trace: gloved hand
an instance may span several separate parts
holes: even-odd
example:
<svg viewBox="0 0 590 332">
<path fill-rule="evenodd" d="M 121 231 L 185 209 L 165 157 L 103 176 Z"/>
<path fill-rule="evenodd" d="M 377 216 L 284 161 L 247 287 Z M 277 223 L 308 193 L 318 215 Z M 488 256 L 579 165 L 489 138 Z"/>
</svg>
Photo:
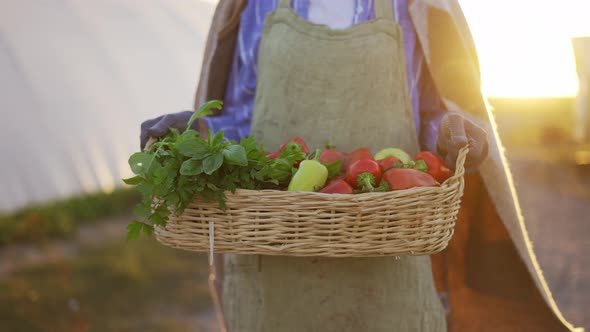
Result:
<svg viewBox="0 0 590 332">
<path fill-rule="evenodd" d="M 469 145 L 469 151 L 466 158 L 465 167 L 467 173 L 475 171 L 486 158 L 488 154 L 488 143 L 486 131 L 469 120 L 459 114 L 453 113 L 447 113 L 442 117 L 439 127 L 438 142 L 437 142 L 439 152 L 444 159 L 447 165 L 454 168 L 460 149 L 467 144 Z"/>
<path fill-rule="evenodd" d="M 181 131 L 185 130 L 188 122 L 194 111 L 183 111 L 181 112 L 169 114 L 145 121 L 141 124 L 140 145 L 142 151 L 150 137 L 157 138 L 161 137 L 167 134 L 169 128 L 175 128 Z M 195 121 L 192 126 L 192 129 L 198 130 L 199 122 Z"/>
</svg>

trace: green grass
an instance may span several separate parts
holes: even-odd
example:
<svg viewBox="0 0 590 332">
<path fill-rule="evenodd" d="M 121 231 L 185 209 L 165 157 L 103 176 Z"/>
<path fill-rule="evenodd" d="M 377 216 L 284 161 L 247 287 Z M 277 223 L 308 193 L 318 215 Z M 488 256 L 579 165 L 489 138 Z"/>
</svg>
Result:
<svg viewBox="0 0 590 332">
<path fill-rule="evenodd" d="M 77 258 L 57 264 L 48 264 L 19 272 L 7 279 L 0 279 L 0 320 L 3 331 L 19 332 L 120 331 L 166 331 L 175 332 L 194 330 L 194 326 L 189 326 L 189 319 L 193 319 L 198 313 L 211 307 L 207 285 L 207 265 L 206 256 L 167 248 L 160 245 L 153 239 L 141 239 L 130 242 L 118 243 L 102 249 L 83 249 Z"/>
<path fill-rule="evenodd" d="M 131 211 L 133 207 L 140 199 L 139 193 L 132 189 L 120 189 L 110 193 L 98 193 L 27 207 L 14 213 L 6 215 L 0 215 L 0 246 L 12 243 L 35 242 L 41 242 L 49 238 L 66 238 L 76 233 L 78 224 L 95 222 L 107 218 L 122 215 Z"/>
</svg>

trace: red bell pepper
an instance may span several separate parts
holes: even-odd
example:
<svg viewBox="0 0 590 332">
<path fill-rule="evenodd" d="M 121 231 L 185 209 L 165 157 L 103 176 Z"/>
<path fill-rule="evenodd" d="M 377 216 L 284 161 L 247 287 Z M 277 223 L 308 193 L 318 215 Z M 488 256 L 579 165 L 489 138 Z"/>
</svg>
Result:
<svg viewBox="0 0 590 332">
<path fill-rule="evenodd" d="M 348 154 L 348 156 L 350 160 L 350 164 L 354 163 L 356 161 L 363 159 L 367 159 L 374 160 L 373 156 L 369 149 L 367 148 L 360 148 Z"/>
<path fill-rule="evenodd" d="M 407 189 L 415 187 L 432 187 L 440 185 L 430 174 L 417 170 L 413 169 L 401 168 L 393 168 L 383 174 L 383 180 L 387 182 L 389 185 L 390 190 L 400 190 Z"/>
<path fill-rule="evenodd" d="M 353 163 L 358 160 L 365 159 L 369 159 L 374 160 L 373 156 L 369 149 L 367 148 L 360 148 L 358 149 L 353 151 L 347 154 L 345 154 L 345 158 L 343 160 L 341 171 L 346 172 L 349 166 Z"/>
<path fill-rule="evenodd" d="M 320 158 L 320 162 L 327 164 L 342 160 L 342 162 L 340 168 L 340 172 L 345 172 L 348 165 L 347 161 L 348 159 L 347 155 L 346 154 L 341 152 L 334 149 L 325 149 L 327 150 L 322 150 Z"/>
<path fill-rule="evenodd" d="M 321 163 L 329 163 L 344 159 L 345 158 L 345 154 L 339 151 L 332 149 L 321 150 L 320 160 Z"/>
<path fill-rule="evenodd" d="M 352 186 L 356 188 L 361 188 L 365 191 L 373 191 L 374 187 L 378 185 L 381 180 L 382 172 L 380 167 L 378 163 L 371 159 L 361 159 L 356 161 L 349 165 L 347 170 L 346 177 L 346 181 Z"/>
<path fill-rule="evenodd" d="M 346 173 L 346 169 L 347 171 L 349 164 L 350 166 L 350 158 L 347 153 L 346 155 L 345 153 L 344 158 L 342 161 L 341 170 L 342 173 Z"/>
<path fill-rule="evenodd" d="M 301 149 L 301 150 L 306 156 L 309 155 L 309 149 L 306 144 L 302 139 L 298 137 L 295 137 L 291 139 L 286 141 L 280 145 L 279 150 L 276 155 L 273 153 L 267 156 L 270 160 L 278 158 L 283 151 L 288 147 L 289 143 L 294 142 L 300 145 Z M 297 161 L 294 165 L 295 168 L 299 168 L 299 166 L 304 159 L 305 158 L 302 159 Z"/>
<path fill-rule="evenodd" d="M 306 144 L 302 139 L 298 137 L 295 137 L 285 142 L 280 145 L 279 152 L 282 152 L 286 148 L 288 143 L 292 142 L 292 141 L 300 144 L 302 152 L 306 154 L 307 156 L 309 153 L 309 149 Z"/>
<path fill-rule="evenodd" d="M 384 172 L 391 168 L 392 168 L 397 164 L 401 164 L 402 162 L 399 158 L 392 156 L 390 156 L 380 160 L 377 160 L 377 162 L 381 168 L 382 172 Z"/>
<path fill-rule="evenodd" d="M 280 157 L 280 152 L 275 152 L 267 154 L 267 158 L 270 160 L 272 160 L 276 159 Z"/>
<path fill-rule="evenodd" d="M 344 177 L 336 177 L 328 182 L 324 188 L 320 191 L 321 193 L 338 194 L 353 194 L 353 189 L 344 179 Z"/>
<path fill-rule="evenodd" d="M 438 182 L 442 183 L 453 175 L 453 172 L 447 167 L 442 159 L 437 155 L 429 151 L 422 151 L 416 155 L 415 160 L 423 160 L 428 167 L 428 174 L 432 175 Z"/>
</svg>

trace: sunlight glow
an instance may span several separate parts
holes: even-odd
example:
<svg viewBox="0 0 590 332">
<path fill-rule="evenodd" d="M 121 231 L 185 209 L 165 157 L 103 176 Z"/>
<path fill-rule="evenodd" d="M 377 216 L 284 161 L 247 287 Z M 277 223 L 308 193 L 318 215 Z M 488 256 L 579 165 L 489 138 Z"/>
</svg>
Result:
<svg viewBox="0 0 590 332">
<path fill-rule="evenodd" d="M 550 97 L 573 96 L 577 94 L 578 84 L 574 57 L 570 38 L 576 36 L 590 35 L 590 0 L 562 0 L 558 1 L 542 0 L 497 0 L 493 1 L 473 0 L 459 0 L 471 28 L 479 55 L 483 81 L 483 91 L 487 96 L 500 97 Z"/>
</svg>

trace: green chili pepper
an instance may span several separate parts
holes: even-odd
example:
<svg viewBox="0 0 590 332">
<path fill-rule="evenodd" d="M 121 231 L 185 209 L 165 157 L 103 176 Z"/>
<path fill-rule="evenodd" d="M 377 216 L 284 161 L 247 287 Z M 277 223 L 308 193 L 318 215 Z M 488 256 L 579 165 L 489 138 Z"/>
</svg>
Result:
<svg viewBox="0 0 590 332">
<path fill-rule="evenodd" d="M 326 183 L 328 176 L 328 168 L 318 161 L 320 154 L 318 149 L 314 160 L 304 160 L 299 166 L 299 168 L 292 178 L 288 187 L 288 191 L 316 191 L 321 189 Z"/>
</svg>

